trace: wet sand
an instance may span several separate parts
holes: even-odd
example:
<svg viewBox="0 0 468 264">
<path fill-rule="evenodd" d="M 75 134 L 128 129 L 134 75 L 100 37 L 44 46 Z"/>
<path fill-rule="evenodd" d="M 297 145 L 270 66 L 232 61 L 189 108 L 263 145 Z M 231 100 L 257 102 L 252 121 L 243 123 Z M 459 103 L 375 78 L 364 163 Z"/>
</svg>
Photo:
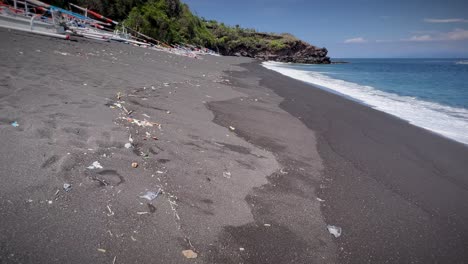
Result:
<svg viewBox="0 0 468 264">
<path fill-rule="evenodd" d="M 339 256 L 339 263 L 466 263 L 468 259 L 468 202 L 468 147 L 420 128 L 413 126 L 402 120 L 322 90 L 262 68 L 257 65 L 251 64 L 245 66 L 252 74 L 261 78 L 261 85 L 270 88 L 284 99 L 280 107 L 302 121 L 305 125 L 316 133 L 319 154 L 325 164 L 321 183 L 316 194 L 324 201 L 321 208 L 327 223 L 342 227 L 343 235 L 336 240 Z"/>
<path fill-rule="evenodd" d="M 467 237 L 466 178 L 468 151 L 466 147 L 435 135 L 392 117 L 270 71 L 245 58 L 203 56 L 200 60 L 119 44 L 94 42 L 82 39 L 71 42 L 0 30 L 0 137 L 3 143 L 0 153 L 1 174 L 0 199 L 0 263 L 183 263 L 380 263 L 384 262 L 459 263 L 466 259 Z M 327 230 L 327 224 L 343 227 L 343 234 L 336 239 Z M 140 197 L 150 190 L 161 194 L 151 202 Z M 197 259 L 186 259 L 181 253 L 188 248 L 198 253 Z M 104 168 L 88 169 L 97 160 Z M 139 127 L 135 119 L 151 122 Z M 69 191 L 62 190 L 64 182 L 72 185 Z M 130 136 L 133 141 L 131 148 L 125 148 Z M 138 168 L 132 168 L 132 162 L 138 162 Z M 10 126 L 16 120 L 20 127 Z"/>
</svg>

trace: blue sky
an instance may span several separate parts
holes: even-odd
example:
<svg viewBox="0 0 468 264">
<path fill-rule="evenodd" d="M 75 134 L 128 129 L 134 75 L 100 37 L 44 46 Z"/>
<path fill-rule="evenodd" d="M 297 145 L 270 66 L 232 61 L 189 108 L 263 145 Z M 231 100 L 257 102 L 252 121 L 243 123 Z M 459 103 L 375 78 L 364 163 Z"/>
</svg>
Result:
<svg viewBox="0 0 468 264">
<path fill-rule="evenodd" d="M 288 32 L 314 45 L 328 48 L 331 58 L 392 57 L 468 57 L 468 0 L 391 0 L 387 1 L 379 0 L 322 0 L 318 1 L 306 0 L 250 0 L 224 1 L 202 0 L 183 0 L 195 13 L 208 19 L 214 19 L 230 25 L 238 24 L 244 27 L 253 28 L 260 31 L 281 33 Z"/>
</svg>

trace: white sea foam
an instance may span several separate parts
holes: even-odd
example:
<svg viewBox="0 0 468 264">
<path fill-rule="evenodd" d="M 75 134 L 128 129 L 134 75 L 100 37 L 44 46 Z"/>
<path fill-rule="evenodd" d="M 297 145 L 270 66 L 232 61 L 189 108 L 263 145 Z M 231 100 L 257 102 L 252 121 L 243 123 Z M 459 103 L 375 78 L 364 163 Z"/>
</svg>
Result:
<svg viewBox="0 0 468 264">
<path fill-rule="evenodd" d="M 350 82 L 331 78 L 321 73 L 301 70 L 289 68 L 286 64 L 274 62 L 264 62 L 263 66 L 295 79 L 310 83 L 329 91 L 340 94 L 369 106 L 375 109 L 391 114 L 405 120 L 415 125 L 429 130 L 468 145 L 468 109 L 452 107 L 430 102 L 420 100 L 413 97 L 401 96 L 391 93 L 381 91 L 369 86 L 365 86 Z"/>
<path fill-rule="evenodd" d="M 455 64 L 464 65 L 468 65 L 468 60 L 462 60 L 464 61 L 459 61 L 455 62 Z"/>
</svg>

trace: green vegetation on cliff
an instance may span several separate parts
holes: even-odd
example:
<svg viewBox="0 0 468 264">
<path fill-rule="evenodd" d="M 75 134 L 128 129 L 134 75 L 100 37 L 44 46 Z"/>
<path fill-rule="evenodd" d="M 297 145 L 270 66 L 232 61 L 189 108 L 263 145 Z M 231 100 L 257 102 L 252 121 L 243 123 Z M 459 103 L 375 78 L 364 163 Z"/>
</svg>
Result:
<svg viewBox="0 0 468 264">
<path fill-rule="evenodd" d="M 319 49 L 300 40 L 289 34 L 260 33 L 253 29 L 242 28 L 238 25 L 234 26 L 228 26 L 213 20 L 206 20 L 195 15 L 191 12 L 187 4 L 183 3 L 179 0 L 71 0 L 76 4 L 96 11 L 110 18 L 121 21 L 127 26 L 153 38 L 171 44 L 190 44 L 207 47 L 226 55 L 237 55 L 289 62 L 314 63 L 330 63 L 326 49 Z M 69 0 L 51 0 L 52 4 L 65 7 Z"/>
<path fill-rule="evenodd" d="M 214 39 L 213 35 L 207 28 L 204 22 L 198 17 L 194 15 L 186 4 L 182 3 L 178 0 L 149 0 L 144 4 L 133 8 L 124 23 L 127 26 L 159 40 L 169 43 L 187 43 L 205 46 L 212 46 Z"/>
</svg>

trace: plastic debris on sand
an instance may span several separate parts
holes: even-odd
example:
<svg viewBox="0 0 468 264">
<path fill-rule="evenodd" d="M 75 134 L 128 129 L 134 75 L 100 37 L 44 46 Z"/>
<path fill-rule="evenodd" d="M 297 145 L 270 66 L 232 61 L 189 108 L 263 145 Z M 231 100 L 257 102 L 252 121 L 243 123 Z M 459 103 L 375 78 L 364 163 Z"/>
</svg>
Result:
<svg viewBox="0 0 468 264">
<path fill-rule="evenodd" d="M 146 194 L 138 197 L 145 199 L 146 199 L 150 201 L 151 201 L 157 198 L 159 195 L 161 191 L 161 190 L 160 188 L 157 192 L 153 192 L 149 191 L 145 193 Z"/>
<path fill-rule="evenodd" d="M 15 121 L 10 124 L 14 127 L 18 127 L 19 125 L 17 121 Z"/>
<path fill-rule="evenodd" d="M 125 148 L 129 149 L 130 147 L 131 149 L 132 145 L 131 143 L 127 143 L 123 146 L 125 146 Z"/>
<path fill-rule="evenodd" d="M 132 168 L 137 168 L 138 167 L 138 163 L 136 162 L 134 162 L 131 164 Z"/>
<path fill-rule="evenodd" d="M 231 126 L 229 126 L 230 130 L 234 131 L 235 129 L 235 127 Z"/>
<path fill-rule="evenodd" d="M 340 227 L 335 226 L 331 225 L 327 225 L 327 228 L 331 235 L 332 234 L 336 238 L 340 237 L 342 232 L 342 228 Z"/>
<path fill-rule="evenodd" d="M 63 186 L 64 191 L 67 192 L 71 190 L 71 184 L 67 183 L 64 183 Z"/>
<path fill-rule="evenodd" d="M 101 169 L 103 168 L 99 162 L 98 161 L 94 161 L 96 162 L 93 162 L 91 166 L 87 167 L 89 169 Z"/>
<path fill-rule="evenodd" d="M 193 259 L 198 257 L 198 254 L 192 250 L 183 250 L 182 253 L 185 257 L 189 259 Z"/>
</svg>

